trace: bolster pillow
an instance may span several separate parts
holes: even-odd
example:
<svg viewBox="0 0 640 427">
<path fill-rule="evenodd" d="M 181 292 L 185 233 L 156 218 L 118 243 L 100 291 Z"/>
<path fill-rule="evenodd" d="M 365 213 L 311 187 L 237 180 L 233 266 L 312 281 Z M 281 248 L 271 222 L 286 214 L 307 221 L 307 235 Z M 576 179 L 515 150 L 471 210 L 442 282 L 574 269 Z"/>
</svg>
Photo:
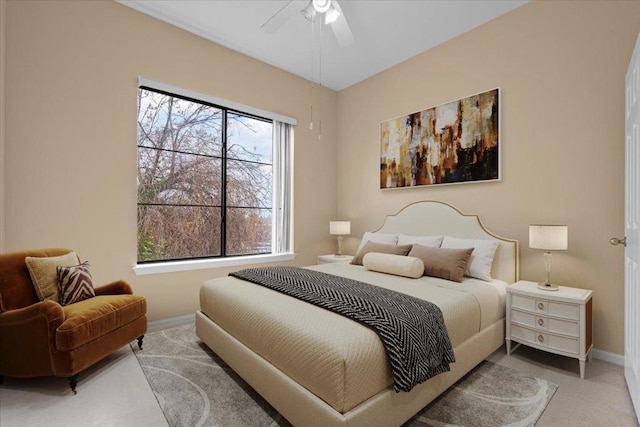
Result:
<svg viewBox="0 0 640 427">
<path fill-rule="evenodd" d="M 422 276 L 424 272 L 424 264 L 422 260 L 418 258 L 399 255 L 371 252 L 365 255 L 363 259 L 363 264 L 366 269 L 379 272 L 413 278 L 418 278 Z"/>
</svg>

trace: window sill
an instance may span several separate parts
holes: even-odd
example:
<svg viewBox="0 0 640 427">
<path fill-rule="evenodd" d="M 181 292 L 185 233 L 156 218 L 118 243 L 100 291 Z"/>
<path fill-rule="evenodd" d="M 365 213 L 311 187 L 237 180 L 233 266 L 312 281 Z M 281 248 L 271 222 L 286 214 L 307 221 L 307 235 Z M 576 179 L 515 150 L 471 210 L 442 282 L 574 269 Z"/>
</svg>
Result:
<svg viewBox="0 0 640 427">
<path fill-rule="evenodd" d="M 192 260 L 168 262 L 144 264 L 135 265 L 132 269 L 136 275 L 145 275 L 204 269 L 237 266 L 251 264 L 256 264 L 276 262 L 287 261 L 295 259 L 295 253 L 285 253 L 281 254 L 255 255 L 250 256 L 234 257 L 212 259 Z"/>
</svg>

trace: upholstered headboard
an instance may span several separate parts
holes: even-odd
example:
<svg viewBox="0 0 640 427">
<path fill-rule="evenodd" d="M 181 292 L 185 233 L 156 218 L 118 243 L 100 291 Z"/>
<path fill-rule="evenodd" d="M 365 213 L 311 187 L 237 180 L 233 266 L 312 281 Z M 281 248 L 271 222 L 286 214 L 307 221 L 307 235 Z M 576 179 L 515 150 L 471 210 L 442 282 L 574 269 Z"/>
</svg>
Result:
<svg viewBox="0 0 640 427">
<path fill-rule="evenodd" d="M 418 235 L 440 235 L 472 239 L 485 239 L 496 240 L 500 243 L 495 254 L 492 269 L 492 277 L 502 280 L 510 284 L 516 282 L 519 278 L 519 241 L 501 237 L 489 231 L 485 228 L 477 215 L 466 215 L 448 203 L 437 201 L 419 201 L 402 208 L 397 214 L 387 216 L 383 225 L 374 232 L 383 233 Z"/>
</svg>

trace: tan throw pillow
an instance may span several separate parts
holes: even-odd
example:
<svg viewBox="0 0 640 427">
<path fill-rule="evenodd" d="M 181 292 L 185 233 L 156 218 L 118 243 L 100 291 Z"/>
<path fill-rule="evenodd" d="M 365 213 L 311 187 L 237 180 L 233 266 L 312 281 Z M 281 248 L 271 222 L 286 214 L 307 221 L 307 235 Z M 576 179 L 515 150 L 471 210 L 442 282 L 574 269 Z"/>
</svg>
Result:
<svg viewBox="0 0 640 427">
<path fill-rule="evenodd" d="M 26 257 L 25 261 L 37 294 L 41 301 L 47 299 L 59 302 L 59 292 L 57 274 L 57 266 L 72 266 L 78 264 L 78 257 L 74 251 L 64 255 L 52 257 Z"/>
<path fill-rule="evenodd" d="M 457 282 L 462 282 L 473 248 L 459 249 L 437 248 L 423 246 L 418 244 L 414 244 L 412 249 L 407 256 L 419 258 L 424 262 L 424 275 L 428 276 L 437 277 Z"/>
<path fill-rule="evenodd" d="M 375 252 L 370 252 L 363 257 L 363 265 L 366 269 L 379 272 L 400 276 L 412 278 L 418 278 L 423 276 L 424 270 L 424 266 L 423 261 L 418 258 L 406 256 L 379 253 Z"/>
<path fill-rule="evenodd" d="M 377 243 L 370 241 L 368 241 L 356 254 L 350 264 L 357 265 L 362 265 L 364 255 L 370 252 L 374 252 L 391 254 L 407 256 L 413 245 L 400 245 Z"/>
<path fill-rule="evenodd" d="M 66 267 L 60 266 L 57 267 L 57 273 L 60 295 L 60 304 L 64 306 L 90 298 L 94 297 L 95 293 L 90 272 L 90 266 L 88 260 L 79 265 Z"/>
</svg>

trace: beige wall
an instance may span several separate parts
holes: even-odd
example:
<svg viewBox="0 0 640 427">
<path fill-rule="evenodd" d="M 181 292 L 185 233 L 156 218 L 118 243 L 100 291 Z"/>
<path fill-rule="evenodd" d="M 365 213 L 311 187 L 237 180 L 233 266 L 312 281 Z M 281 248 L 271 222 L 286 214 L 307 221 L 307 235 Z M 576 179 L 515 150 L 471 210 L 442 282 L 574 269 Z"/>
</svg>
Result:
<svg viewBox="0 0 640 427">
<path fill-rule="evenodd" d="M 338 212 L 340 217 L 353 220 L 353 235 L 380 227 L 385 214 L 394 213 L 410 202 L 431 199 L 448 201 L 466 213 L 478 213 L 489 230 L 521 241 L 521 279 L 543 280 L 544 270 L 542 253 L 528 249 L 528 225 L 534 223 L 560 223 L 569 225 L 569 251 L 555 254 L 552 273 L 554 283 L 594 289 L 594 342 L 597 349 L 623 354 L 623 250 L 608 243 L 610 237 L 623 235 L 624 197 L 624 76 L 640 27 L 640 2 L 535 2 L 517 9 L 440 46 L 338 93 Z M 379 122 L 490 89 L 501 87 L 502 177 L 501 182 L 380 191 L 379 186 Z M 352 237 L 344 244 L 352 252 L 358 240 Z"/>
<path fill-rule="evenodd" d="M 328 223 L 336 214 L 335 152 L 336 148 L 336 92 L 323 89 L 323 133 L 321 142 L 308 128 L 309 82 L 188 33 L 111 1 L 8 1 L 6 5 L 6 33 L 5 128 L 6 207 L 6 226 L 0 231 L 5 239 L 4 251 L 56 246 L 75 248 L 82 258 L 91 261 L 95 282 L 101 283 L 120 278 L 131 281 L 135 291 L 148 299 L 150 321 L 191 313 L 198 309 L 198 289 L 203 280 L 228 273 L 231 269 L 211 269 L 192 272 L 135 276 L 130 268 L 136 263 L 136 96 L 138 75 L 297 118 L 301 122 L 295 133 L 295 249 L 298 254 L 295 265 L 314 264 L 316 254 L 332 252 L 336 242 L 328 234 Z"/>
<path fill-rule="evenodd" d="M 5 97 L 5 68 L 6 34 L 6 0 L 0 0 L 0 252 L 4 250 L 5 234 L 5 161 Z"/>
</svg>

